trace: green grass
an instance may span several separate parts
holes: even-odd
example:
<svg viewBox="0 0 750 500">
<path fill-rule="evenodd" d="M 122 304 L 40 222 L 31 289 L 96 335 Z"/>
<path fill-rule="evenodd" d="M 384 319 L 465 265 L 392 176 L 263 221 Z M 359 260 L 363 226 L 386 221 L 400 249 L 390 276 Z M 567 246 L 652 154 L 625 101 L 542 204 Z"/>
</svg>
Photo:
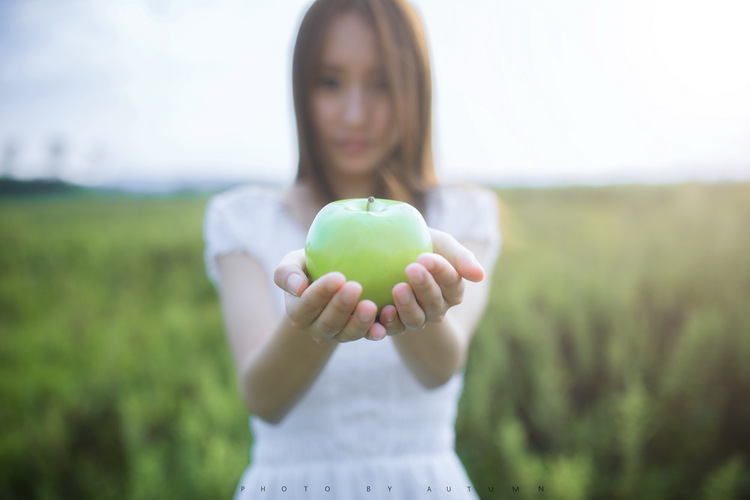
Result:
<svg viewBox="0 0 750 500">
<path fill-rule="evenodd" d="M 507 244 L 495 274 L 490 307 L 473 346 L 459 426 L 459 445 L 476 485 L 527 486 L 512 498 L 536 498 L 538 484 L 555 498 L 657 499 L 750 497 L 750 309 L 750 185 L 738 184 L 502 191 Z"/>
<path fill-rule="evenodd" d="M 495 271 L 491 302 L 472 347 L 458 425 L 458 450 L 478 491 L 488 498 L 623 499 L 750 499 L 750 184 L 698 185 L 498 190 L 503 202 L 504 251 Z M 204 274 L 201 229 L 205 198 L 62 197 L 0 200 L 0 498 L 75 499 L 229 498 L 248 457 L 247 416 L 239 400 L 215 292 Z"/>
<path fill-rule="evenodd" d="M 214 292 L 203 271 L 201 229 L 204 200 L 122 199 L 109 201 L 96 199 L 63 199 L 46 202 L 14 201 L 0 204 L 0 273 L 0 328 L 3 332 L 0 369 L 3 433 L 0 442 L 0 498 L 198 498 L 230 497 L 247 457 L 247 418 L 237 397 L 234 377 Z"/>
</svg>

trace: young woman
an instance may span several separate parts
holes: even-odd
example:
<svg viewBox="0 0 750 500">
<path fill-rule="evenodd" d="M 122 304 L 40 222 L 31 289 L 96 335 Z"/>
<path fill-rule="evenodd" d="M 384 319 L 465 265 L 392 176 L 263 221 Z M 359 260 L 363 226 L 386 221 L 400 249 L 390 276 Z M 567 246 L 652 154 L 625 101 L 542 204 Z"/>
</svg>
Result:
<svg viewBox="0 0 750 500">
<path fill-rule="evenodd" d="M 454 450 L 455 419 L 471 337 L 484 309 L 489 287 L 488 278 L 499 250 L 497 206 L 492 192 L 483 188 L 439 186 L 434 173 L 431 150 L 431 77 L 426 39 L 415 11 L 403 0 L 318 0 L 311 6 L 300 26 L 293 59 L 293 87 L 298 133 L 299 163 L 295 183 L 283 190 L 253 186 L 236 188 L 212 198 L 207 209 L 205 227 L 207 269 L 218 288 L 242 397 L 250 413 L 253 440 L 250 464 L 237 485 L 236 498 L 376 499 L 476 498 L 471 484 Z M 316 213 L 330 200 L 371 196 L 407 201 L 421 210 L 431 228 L 435 253 L 424 254 L 405 269 L 408 280 L 393 287 L 394 304 L 379 310 L 372 301 L 360 300 L 361 285 L 333 272 L 311 283 L 305 272 L 303 248 L 307 231 Z"/>
</svg>

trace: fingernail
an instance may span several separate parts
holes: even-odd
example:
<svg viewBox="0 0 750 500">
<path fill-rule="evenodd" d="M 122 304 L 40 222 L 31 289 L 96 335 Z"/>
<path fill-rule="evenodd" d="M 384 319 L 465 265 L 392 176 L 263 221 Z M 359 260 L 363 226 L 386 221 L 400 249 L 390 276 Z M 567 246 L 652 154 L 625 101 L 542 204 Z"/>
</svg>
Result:
<svg viewBox="0 0 750 500">
<path fill-rule="evenodd" d="M 412 282 L 416 284 L 420 284 L 424 281 L 424 277 L 423 272 L 419 269 L 414 269 L 410 270 L 410 278 Z"/>
<path fill-rule="evenodd" d="M 411 294 L 407 293 L 399 293 L 396 298 L 400 304 L 405 305 L 409 305 L 411 302 L 412 298 Z"/>
<path fill-rule="evenodd" d="M 426 269 L 430 272 L 434 270 L 435 265 L 435 261 L 431 258 L 424 258 L 419 260 L 419 264 L 420 264 Z"/>
<path fill-rule="evenodd" d="M 357 315 L 358 319 L 362 322 L 364 323 L 368 323 L 372 318 L 372 313 L 369 311 L 359 311 Z"/>
<path fill-rule="evenodd" d="M 348 305 L 352 305 L 356 302 L 357 296 L 357 295 L 354 291 L 350 290 L 344 290 L 344 292 L 342 295 L 342 299 L 344 303 Z"/>
<path fill-rule="evenodd" d="M 290 293 L 296 296 L 298 296 L 301 288 L 304 282 L 304 278 L 298 274 L 291 274 L 287 280 L 287 288 Z"/>
<path fill-rule="evenodd" d="M 334 272 L 329 274 L 325 276 L 325 291 L 330 294 L 334 294 L 345 284 L 346 280 L 344 276 L 339 273 Z"/>
</svg>

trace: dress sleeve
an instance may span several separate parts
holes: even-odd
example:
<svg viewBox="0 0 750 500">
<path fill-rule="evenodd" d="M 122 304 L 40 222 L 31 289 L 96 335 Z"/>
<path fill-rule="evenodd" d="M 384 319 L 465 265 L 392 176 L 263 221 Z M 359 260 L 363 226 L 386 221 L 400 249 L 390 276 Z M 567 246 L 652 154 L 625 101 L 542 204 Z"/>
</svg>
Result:
<svg viewBox="0 0 750 500">
<path fill-rule="evenodd" d="M 216 259 L 220 255 L 245 251 L 243 245 L 233 225 L 227 205 L 227 201 L 221 194 L 209 199 L 205 213 L 203 229 L 205 246 L 204 251 L 204 258 L 207 275 L 214 285 L 218 288 L 219 278 L 219 272 Z"/>
</svg>

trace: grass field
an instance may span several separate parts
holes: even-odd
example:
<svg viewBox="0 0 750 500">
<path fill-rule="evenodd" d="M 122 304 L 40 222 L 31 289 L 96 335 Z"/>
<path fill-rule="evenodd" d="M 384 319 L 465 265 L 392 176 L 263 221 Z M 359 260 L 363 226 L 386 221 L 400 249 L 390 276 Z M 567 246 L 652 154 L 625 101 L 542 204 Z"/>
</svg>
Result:
<svg viewBox="0 0 750 500">
<path fill-rule="evenodd" d="M 490 306 L 472 347 L 458 425 L 458 450 L 482 498 L 627 499 L 750 499 L 750 184 L 697 185 L 533 189 L 500 189 L 505 247 L 495 272 Z M 80 196 L 0 198 L 0 498 L 17 499 L 206 499 L 230 497 L 248 456 L 247 418 L 238 396 L 216 297 L 203 269 L 201 227 L 206 197 L 147 198 Z"/>
</svg>

